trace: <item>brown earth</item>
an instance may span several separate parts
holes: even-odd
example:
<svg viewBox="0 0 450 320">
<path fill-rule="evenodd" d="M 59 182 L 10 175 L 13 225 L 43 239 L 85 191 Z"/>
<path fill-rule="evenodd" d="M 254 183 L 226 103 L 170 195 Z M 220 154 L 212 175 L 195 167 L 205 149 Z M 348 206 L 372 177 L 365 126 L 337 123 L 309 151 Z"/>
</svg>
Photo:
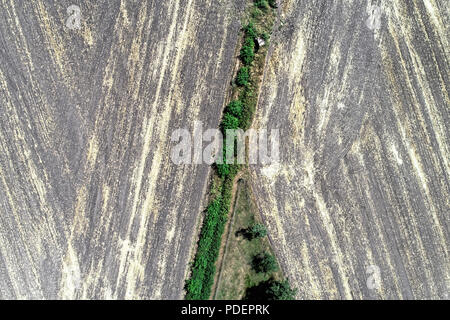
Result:
<svg viewBox="0 0 450 320">
<path fill-rule="evenodd" d="M 67 298 L 160 299 L 178 299 L 183 297 L 183 288 L 192 249 L 197 240 L 196 227 L 201 210 L 209 166 L 174 166 L 169 156 L 171 132 L 178 127 L 192 130 L 193 120 L 202 120 L 206 127 L 217 128 L 236 59 L 234 55 L 239 38 L 240 18 L 245 1 L 86 1 L 81 4 L 81 30 L 71 30 L 65 26 L 71 1 L 0 1 L 0 299 L 22 298 L 45 299 Z"/>
<path fill-rule="evenodd" d="M 448 298 L 450 282 L 449 245 L 450 179 L 449 162 L 449 50 L 448 39 L 449 13 L 446 1 L 356 1 L 299 1 L 285 0 L 281 9 L 282 26 L 273 36 L 254 128 L 281 129 L 281 164 L 252 167 L 252 187 L 277 256 L 292 284 L 299 289 L 298 299 L 383 299 L 406 298 L 411 299 Z M 381 6 L 380 30 L 368 28 L 366 21 L 374 10 L 369 10 L 370 3 Z M 376 267 L 380 269 L 379 286 L 370 286 Z"/>
</svg>

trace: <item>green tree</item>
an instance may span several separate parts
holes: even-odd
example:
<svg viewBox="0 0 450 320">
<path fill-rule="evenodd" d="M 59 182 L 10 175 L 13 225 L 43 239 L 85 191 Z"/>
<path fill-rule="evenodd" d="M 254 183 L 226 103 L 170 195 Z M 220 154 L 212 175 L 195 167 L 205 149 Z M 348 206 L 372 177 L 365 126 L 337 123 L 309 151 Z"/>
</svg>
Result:
<svg viewBox="0 0 450 320">
<path fill-rule="evenodd" d="M 251 11 L 251 17 L 254 19 L 258 19 L 261 15 L 262 17 L 263 13 L 262 10 L 261 10 L 256 7 L 254 7 Z"/>
<path fill-rule="evenodd" d="M 259 8 L 260 9 L 264 10 L 268 9 L 269 5 L 269 4 L 267 0 L 254 0 L 254 2 L 255 6 Z"/>
<path fill-rule="evenodd" d="M 257 32 L 252 21 L 251 21 L 244 27 L 244 31 L 246 36 L 247 37 L 251 39 L 255 39 L 256 38 L 258 33 Z"/>
<path fill-rule="evenodd" d="M 248 229 L 248 232 L 250 239 L 261 238 L 267 235 L 267 230 L 263 224 L 255 223 Z"/>
<path fill-rule="evenodd" d="M 229 113 L 225 113 L 222 123 L 222 125 L 224 132 L 228 129 L 238 129 L 239 127 L 240 120 L 236 117 L 233 115 Z"/>
<path fill-rule="evenodd" d="M 231 102 L 230 102 L 226 108 L 226 112 L 229 113 L 234 116 L 239 118 L 240 117 L 241 117 L 243 109 L 243 103 L 239 100 L 235 100 Z"/>
<path fill-rule="evenodd" d="M 217 164 L 217 171 L 220 177 L 224 178 L 230 174 L 230 168 L 229 164 L 224 163 L 222 164 Z"/>
<path fill-rule="evenodd" d="M 261 282 L 257 285 L 247 289 L 245 294 L 244 300 L 294 300 L 298 289 L 291 288 L 288 280 L 279 281 L 272 278 Z"/>
<path fill-rule="evenodd" d="M 245 40 L 240 52 L 240 57 L 243 62 L 245 65 L 249 65 L 253 62 L 255 55 L 255 42 L 254 38 L 250 36 L 246 36 Z"/>
<path fill-rule="evenodd" d="M 274 272 L 278 270 L 278 265 L 274 256 L 266 252 L 263 252 L 259 254 L 254 256 L 252 262 L 252 268 L 258 273 L 269 273 Z"/>
<path fill-rule="evenodd" d="M 295 296 L 297 292 L 297 290 L 290 287 L 288 280 L 279 281 L 273 280 L 269 280 L 269 284 L 267 289 L 266 290 L 266 295 L 268 298 L 268 300 L 291 300 L 295 299 Z"/>
<path fill-rule="evenodd" d="M 255 56 L 254 47 L 248 46 L 243 46 L 240 52 L 240 57 L 242 61 L 245 65 L 250 65 L 253 61 Z"/>
<path fill-rule="evenodd" d="M 247 86 L 249 82 L 250 78 L 250 74 L 249 69 L 248 67 L 241 67 L 238 72 L 237 74 L 236 81 L 237 85 L 242 86 Z"/>
</svg>

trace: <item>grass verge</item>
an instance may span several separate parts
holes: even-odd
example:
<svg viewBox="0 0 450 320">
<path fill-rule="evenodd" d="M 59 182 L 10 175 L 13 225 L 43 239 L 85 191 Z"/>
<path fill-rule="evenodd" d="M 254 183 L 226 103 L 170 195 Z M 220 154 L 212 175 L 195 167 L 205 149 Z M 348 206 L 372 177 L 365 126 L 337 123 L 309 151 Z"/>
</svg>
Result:
<svg viewBox="0 0 450 320">
<path fill-rule="evenodd" d="M 245 180 L 240 180 L 237 191 L 235 207 L 233 209 L 233 220 L 230 225 L 230 230 L 228 240 L 224 254 L 216 291 L 214 299 L 221 300 L 236 300 L 244 298 L 248 289 L 256 286 L 263 281 L 267 281 L 271 277 L 281 280 L 283 276 L 280 269 L 273 273 L 256 272 L 252 266 L 254 257 L 263 252 L 273 255 L 268 238 L 264 237 L 249 240 L 245 235 L 246 230 L 251 226 L 260 222 L 255 205 L 252 200 L 250 188 Z"/>
</svg>

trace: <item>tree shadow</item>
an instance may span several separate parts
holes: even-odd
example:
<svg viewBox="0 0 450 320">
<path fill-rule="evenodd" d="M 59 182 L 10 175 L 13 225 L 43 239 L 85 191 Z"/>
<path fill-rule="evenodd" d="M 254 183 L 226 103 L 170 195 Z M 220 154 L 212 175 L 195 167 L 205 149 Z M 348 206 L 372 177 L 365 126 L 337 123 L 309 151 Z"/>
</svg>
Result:
<svg viewBox="0 0 450 320">
<path fill-rule="evenodd" d="M 248 240 L 252 240 L 253 239 L 252 235 L 249 231 L 249 228 L 242 228 L 234 233 L 236 237 L 242 236 L 244 239 Z"/>
</svg>

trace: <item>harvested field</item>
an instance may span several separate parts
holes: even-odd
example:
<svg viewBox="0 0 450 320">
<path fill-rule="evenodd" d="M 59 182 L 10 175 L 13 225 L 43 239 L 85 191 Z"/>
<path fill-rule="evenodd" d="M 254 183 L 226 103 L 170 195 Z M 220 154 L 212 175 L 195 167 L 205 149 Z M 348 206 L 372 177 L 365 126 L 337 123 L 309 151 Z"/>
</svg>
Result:
<svg viewBox="0 0 450 320">
<path fill-rule="evenodd" d="M 75 28 L 67 10 L 73 2 L 34 0 L 26 1 L 0 0 L 0 299 L 181 299 L 197 243 L 201 214 L 209 198 L 207 186 L 210 165 L 174 165 L 170 158 L 172 132 L 179 128 L 193 129 L 194 120 L 203 121 L 205 128 L 218 128 L 223 109 L 232 94 L 230 85 L 238 59 L 241 21 L 246 1 L 185 0 L 152 1 L 106 0 L 81 2 L 80 28 Z M 253 128 L 281 129 L 281 164 L 263 167 L 250 166 L 251 186 L 261 218 L 269 230 L 269 239 L 285 276 L 298 291 L 298 299 L 449 299 L 450 287 L 449 233 L 450 191 L 449 7 L 445 0 L 382 0 L 372 1 L 282 0 L 270 45 Z M 261 60 L 252 69 L 263 71 Z"/>
<path fill-rule="evenodd" d="M 195 230 L 202 207 L 209 166 L 175 166 L 169 159 L 170 135 L 175 128 L 192 129 L 194 120 L 203 121 L 205 127 L 218 127 L 235 61 L 235 50 L 239 39 L 240 17 L 245 1 L 174 1 L 86 1 L 81 5 L 81 30 L 70 30 L 65 25 L 71 1 L 17 1 L 3 0 L 0 6 L 0 299 L 28 298 L 35 299 L 177 299 L 182 298 L 188 265 L 197 237 Z"/>
<path fill-rule="evenodd" d="M 255 121 L 253 128 L 279 128 L 281 133 L 281 164 L 264 167 L 252 167 L 252 187 L 277 257 L 292 285 L 298 288 L 298 299 L 448 299 L 450 287 L 449 232 L 450 195 L 449 64 L 449 9 L 446 1 L 358 1 L 302 1 L 284 0 L 281 9 L 281 28 L 272 36 L 270 57 L 267 64 Z M 370 3 L 380 6 L 381 18 L 378 30 L 376 12 L 370 9 Z M 376 270 L 380 271 L 378 280 L 374 282 Z"/>
</svg>

